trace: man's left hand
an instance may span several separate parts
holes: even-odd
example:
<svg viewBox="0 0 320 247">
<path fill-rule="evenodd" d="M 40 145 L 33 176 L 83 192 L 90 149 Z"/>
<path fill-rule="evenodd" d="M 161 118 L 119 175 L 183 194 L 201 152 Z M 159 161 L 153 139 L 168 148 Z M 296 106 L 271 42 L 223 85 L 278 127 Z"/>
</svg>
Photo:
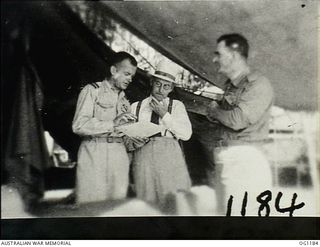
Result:
<svg viewBox="0 0 320 247">
<path fill-rule="evenodd" d="M 220 106 L 219 105 L 216 101 L 213 100 L 209 105 L 208 107 L 210 111 L 210 109 L 215 109 Z"/>
</svg>

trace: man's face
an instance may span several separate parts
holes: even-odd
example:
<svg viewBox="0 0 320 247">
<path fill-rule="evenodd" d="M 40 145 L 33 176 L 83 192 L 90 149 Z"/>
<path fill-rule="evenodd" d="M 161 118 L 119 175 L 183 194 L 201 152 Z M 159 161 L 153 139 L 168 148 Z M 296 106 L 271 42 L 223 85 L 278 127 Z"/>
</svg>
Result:
<svg viewBox="0 0 320 247">
<path fill-rule="evenodd" d="M 168 81 L 157 78 L 153 78 L 152 81 L 152 88 L 151 95 L 159 101 L 160 101 L 164 100 L 173 89 L 173 83 Z"/>
<path fill-rule="evenodd" d="M 233 59 L 234 61 L 234 56 L 233 51 L 228 48 L 225 44 L 225 41 L 222 41 L 218 43 L 216 52 L 215 53 L 215 57 L 213 58 L 213 62 L 218 64 L 219 66 L 218 72 L 223 74 L 228 75 L 232 69 Z"/>
<path fill-rule="evenodd" d="M 136 66 L 132 65 L 130 61 L 127 58 L 119 63 L 113 66 L 111 66 L 111 78 L 112 78 L 114 82 L 114 86 L 120 90 L 125 90 L 128 86 L 132 80 L 132 79 L 136 72 L 137 68 Z"/>
</svg>

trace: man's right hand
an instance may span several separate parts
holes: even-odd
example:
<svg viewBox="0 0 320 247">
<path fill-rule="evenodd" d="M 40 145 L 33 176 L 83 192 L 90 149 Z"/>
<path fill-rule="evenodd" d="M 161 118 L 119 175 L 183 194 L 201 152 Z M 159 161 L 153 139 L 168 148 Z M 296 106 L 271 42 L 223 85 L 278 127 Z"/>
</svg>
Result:
<svg viewBox="0 0 320 247">
<path fill-rule="evenodd" d="M 149 138 L 147 137 L 129 137 L 134 143 L 138 145 L 142 145 L 149 141 Z"/>
<path fill-rule="evenodd" d="M 131 113 L 126 113 L 128 112 L 124 113 L 123 113 L 119 115 L 113 120 L 114 123 L 114 127 L 116 127 L 124 124 L 129 122 L 133 122 L 137 119 L 135 115 Z"/>
<path fill-rule="evenodd" d="M 148 143 L 150 139 L 146 137 L 128 137 L 131 142 L 132 142 L 134 149 L 137 149 L 143 146 L 147 143 Z"/>
</svg>

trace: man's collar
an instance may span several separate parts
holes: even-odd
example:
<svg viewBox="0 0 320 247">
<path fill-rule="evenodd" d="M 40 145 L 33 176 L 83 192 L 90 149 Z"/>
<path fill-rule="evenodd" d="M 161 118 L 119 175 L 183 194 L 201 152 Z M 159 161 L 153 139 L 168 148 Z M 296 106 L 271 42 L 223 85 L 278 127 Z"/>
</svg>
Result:
<svg viewBox="0 0 320 247">
<path fill-rule="evenodd" d="M 102 81 L 102 84 L 104 88 L 105 93 L 107 91 L 113 90 L 112 91 L 118 94 L 119 92 L 119 94 L 123 92 L 124 91 L 117 89 L 113 84 L 112 86 L 111 82 L 106 79 Z"/>
<path fill-rule="evenodd" d="M 239 85 L 242 80 L 250 74 L 250 69 L 248 68 L 246 69 L 239 74 L 236 78 L 232 80 L 230 78 L 230 82 L 232 83 L 232 85 L 238 88 L 241 85 Z"/>
</svg>

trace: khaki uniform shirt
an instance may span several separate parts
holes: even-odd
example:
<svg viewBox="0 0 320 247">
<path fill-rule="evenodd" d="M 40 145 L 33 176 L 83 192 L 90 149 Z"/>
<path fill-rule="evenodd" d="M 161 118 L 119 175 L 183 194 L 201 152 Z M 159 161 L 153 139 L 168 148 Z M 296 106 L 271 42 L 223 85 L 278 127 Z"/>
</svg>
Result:
<svg viewBox="0 0 320 247">
<path fill-rule="evenodd" d="M 248 74 L 243 74 L 233 81 L 228 81 L 224 97 L 217 108 L 213 109 L 209 109 L 208 116 L 209 120 L 218 121 L 218 135 L 220 140 L 239 140 L 250 141 L 267 139 L 269 130 L 269 126 L 270 112 L 273 101 L 273 89 L 268 79 L 257 73 L 252 73 L 248 72 Z"/>
<path fill-rule="evenodd" d="M 72 127 L 74 132 L 75 133 L 81 136 L 102 136 L 106 135 L 118 136 L 114 131 L 114 126 L 113 121 L 116 117 L 118 115 L 124 112 L 130 112 L 130 105 L 123 91 L 119 92 L 110 85 L 108 81 L 104 81 L 91 84 L 84 87 L 81 92 L 78 99 L 77 107 L 74 118 Z"/>
</svg>

